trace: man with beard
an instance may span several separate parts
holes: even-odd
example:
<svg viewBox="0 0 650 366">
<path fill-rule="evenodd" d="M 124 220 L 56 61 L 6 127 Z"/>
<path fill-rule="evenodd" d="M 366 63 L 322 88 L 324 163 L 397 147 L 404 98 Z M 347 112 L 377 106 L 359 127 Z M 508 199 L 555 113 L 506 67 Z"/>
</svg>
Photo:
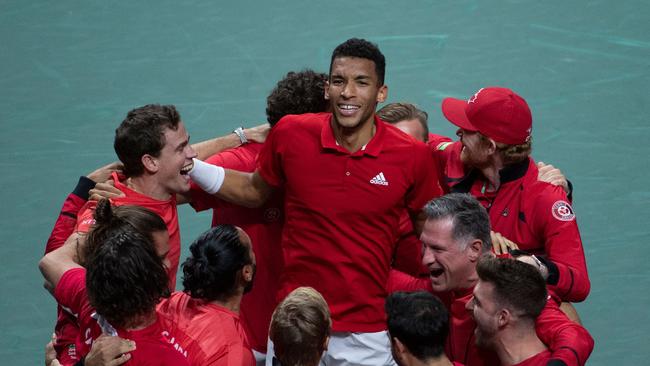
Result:
<svg viewBox="0 0 650 366">
<path fill-rule="evenodd" d="M 479 279 L 473 291 L 473 297 L 467 304 L 467 308 L 471 313 L 476 323 L 475 336 L 478 347 L 491 349 L 496 352 L 503 366 L 544 366 L 551 359 L 551 353 L 535 333 L 535 321 L 544 308 L 547 297 L 546 284 L 539 272 L 533 266 L 513 259 L 484 256 L 478 262 L 476 268 Z"/>
<path fill-rule="evenodd" d="M 191 365 L 220 365 L 247 366 L 256 364 L 239 316 L 239 310 L 242 296 L 251 290 L 255 273 L 255 258 L 250 239 L 244 231 L 232 225 L 217 225 L 199 236 L 190 246 L 190 255 L 182 265 L 184 292 L 176 292 L 159 304 L 157 310 L 165 330 L 177 337 L 171 342 L 188 354 Z"/>
<path fill-rule="evenodd" d="M 540 267 L 549 274 L 545 277 L 551 290 L 565 302 L 583 301 L 588 295 L 590 287 L 583 247 L 575 215 L 563 188 L 538 180 L 538 167 L 530 156 L 532 148 L 532 115 L 526 101 L 510 89 L 499 87 L 487 87 L 481 89 L 466 101 L 447 97 L 442 104 L 442 112 L 449 121 L 458 127 L 459 142 L 440 145 L 435 154 L 443 171 L 441 184 L 446 192 L 470 193 L 488 210 L 492 230 L 515 243 L 518 248 L 539 256 Z"/>
</svg>

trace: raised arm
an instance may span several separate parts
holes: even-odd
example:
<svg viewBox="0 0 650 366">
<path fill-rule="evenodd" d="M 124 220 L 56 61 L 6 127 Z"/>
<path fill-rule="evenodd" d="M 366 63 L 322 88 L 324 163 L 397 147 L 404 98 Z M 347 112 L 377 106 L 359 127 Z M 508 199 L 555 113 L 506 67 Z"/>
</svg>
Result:
<svg viewBox="0 0 650 366">
<path fill-rule="evenodd" d="M 79 246 L 85 244 L 85 234 L 73 233 L 65 242 L 63 246 L 46 254 L 39 262 L 39 268 L 45 280 L 45 288 L 52 294 L 54 290 L 65 272 L 71 269 L 81 267 L 78 263 L 77 253 Z"/>
<path fill-rule="evenodd" d="M 204 160 L 215 154 L 228 149 L 237 147 L 249 141 L 253 141 L 263 143 L 265 140 L 270 130 L 270 125 L 267 123 L 254 127 L 240 130 L 238 129 L 234 132 L 224 136 L 218 137 L 193 144 L 192 147 L 195 151 L 199 160 Z"/>
</svg>

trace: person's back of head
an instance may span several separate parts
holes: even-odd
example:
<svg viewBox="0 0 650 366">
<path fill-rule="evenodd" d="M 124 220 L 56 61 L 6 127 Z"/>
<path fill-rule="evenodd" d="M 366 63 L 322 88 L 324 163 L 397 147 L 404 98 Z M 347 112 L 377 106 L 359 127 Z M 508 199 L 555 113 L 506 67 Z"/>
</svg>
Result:
<svg viewBox="0 0 650 366">
<path fill-rule="evenodd" d="M 166 105 L 150 104 L 131 110 L 116 130 L 115 134 L 114 145 L 115 152 L 124 166 L 124 172 L 127 177 L 136 177 L 141 175 L 146 171 L 142 162 L 142 157 L 147 154 L 154 157 L 158 157 L 165 143 L 165 139 L 164 134 L 166 129 L 177 130 L 180 120 L 180 116 L 176 109 L 173 105 Z"/>
<path fill-rule="evenodd" d="M 312 288 L 308 287 L 300 287 L 291 292 L 277 307 L 273 313 L 268 337 L 273 341 L 275 356 L 282 366 L 318 366 L 322 353 L 326 350 L 331 328 L 331 322 L 329 308 L 322 295 Z"/>
<path fill-rule="evenodd" d="M 421 362 L 444 358 L 444 346 L 449 330 L 448 312 L 438 298 L 427 292 L 395 292 L 388 296 L 385 303 L 388 330 L 391 340 L 391 347 L 395 361 L 400 365 L 408 365 L 408 357 L 404 354 L 409 354 Z"/>
<path fill-rule="evenodd" d="M 378 110 L 376 114 L 382 120 L 396 126 L 419 141 L 427 142 L 429 133 L 428 124 L 428 114 L 413 104 L 409 103 L 390 103 Z M 415 132 L 413 128 L 405 129 L 400 125 L 408 122 L 417 122 L 418 131 Z"/>
<path fill-rule="evenodd" d="M 161 298 L 169 295 L 168 280 L 166 269 L 150 237 L 145 233 L 141 233 L 122 217 L 115 216 L 108 201 L 104 200 L 98 204 L 95 214 L 96 222 L 87 239 L 87 249 L 84 256 L 87 269 L 86 280 L 89 301 L 96 311 L 116 327 L 128 328 L 138 326 L 141 320 L 155 311 L 155 306 Z"/>
<path fill-rule="evenodd" d="M 373 62 L 380 86 L 384 84 L 386 62 L 384 56 L 379 49 L 376 44 L 370 42 L 364 39 L 351 38 L 336 47 L 332 54 L 330 65 L 330 75 L 332 70 L 332 65 L 335 59 L 340 58 L 347 57 L 367 59 Z"/>
<path fill-rule="evenodd" d="M 267 98 L 267 106 L 266 110 L 267 120 L 272 128 L 283 116 L 291 114 L 317 113 L 327 111 L 328 107 L 328 103 L 324 96 L 324 87 L 327 79 L 327 75 L 322 73 L 318 73 L 310 69 L 306 69 L 298 72 L 290 72 L 282 79 L 277 84 Z"/>
<path fill-rule="evenodd" d="M 251 267 L 254 274 L 254 264 L 250 243 L 243 243 L 241 230 L 232 225 L 218 225 L 201 234 L 190 246 L 190 255 L 182 266 L 184 291 L 194 298 L 203 299 L 209 301 L 224 300 L 236 294 L 242 279 L 242 272 L 246 266 Z M 252 285 L 252 277 L 248 282 Z"/>
</svg>

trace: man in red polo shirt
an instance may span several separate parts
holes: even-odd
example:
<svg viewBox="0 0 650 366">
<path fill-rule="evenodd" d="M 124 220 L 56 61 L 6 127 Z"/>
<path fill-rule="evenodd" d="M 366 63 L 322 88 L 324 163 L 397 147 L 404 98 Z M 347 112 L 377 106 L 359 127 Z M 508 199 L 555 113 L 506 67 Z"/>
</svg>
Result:
<svg viewBox="0 0 650 366">
<path fill-rule="evenodd" d="M 530 156 L 532 120 L 530 109 L 524 99 L 509 89 L 498 87 L 487 87 L 481 89 L 466 101 L 450 98 L 443 100 L 442 110 L 446 118 L 459 128 L 460 141 L 439 146 L 435 153 L 443 172 L 441 184 L 446 192 L 469 192 L 489 211 L 492 230 L 512 241 L 521 249 L 537 255 L 548 272 L 547 283 L 551 286 L 551 290 L 565 302 L 583 301 L 589 293 L 590 285 L 583 248 L 574 212 L 562 188 L 538 180 L 538 168 Z"/>
<path fill-rule="evenodd" d="M 426 201 L 440 193 L 428 148 L 381 121 L 374 113 L 377 103 L 385 101 L 387 88 L 384 84 L 385 59 L 376 46 L 364 40 L 351 39 L 338 46 L 333 53 L 325 96 L 330 102 L 333 113 L 310 114 L 284 117 L 272 130 L 260 154 L 257 172 L 247 174 L 224 169 L 196 161 L 191 176 L 203 189 L 235 203 L 253 206 L 262 204 L 275 187 L 285 187 L 285 223 L 282 242 L 284 265 L 278 298 L 283 298 L 293 289 L 302 286 L 310 286 L 321 292 L 331 308 L 334 332 L 324 361 L 345 364 L 392 364 L 383 310 L 387 280 L 393 249 L 399 233 L 399 219 L 405 207 L 415 219 Z"/>
</svg>

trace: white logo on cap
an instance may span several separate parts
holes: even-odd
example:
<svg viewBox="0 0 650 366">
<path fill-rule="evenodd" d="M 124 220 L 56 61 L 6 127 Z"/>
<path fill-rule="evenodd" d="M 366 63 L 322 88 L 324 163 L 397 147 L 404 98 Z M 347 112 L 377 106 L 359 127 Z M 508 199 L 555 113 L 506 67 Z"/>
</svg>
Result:
<svg viewBox="0 0 650 366">
<path fill-rule="evenodd" d="M 470 103 L 474 103 L 477 98 L 479 94 L 484 88 L 482 88 L 478 90 L 467 102 L 468 104 Z"/>
</svg>

